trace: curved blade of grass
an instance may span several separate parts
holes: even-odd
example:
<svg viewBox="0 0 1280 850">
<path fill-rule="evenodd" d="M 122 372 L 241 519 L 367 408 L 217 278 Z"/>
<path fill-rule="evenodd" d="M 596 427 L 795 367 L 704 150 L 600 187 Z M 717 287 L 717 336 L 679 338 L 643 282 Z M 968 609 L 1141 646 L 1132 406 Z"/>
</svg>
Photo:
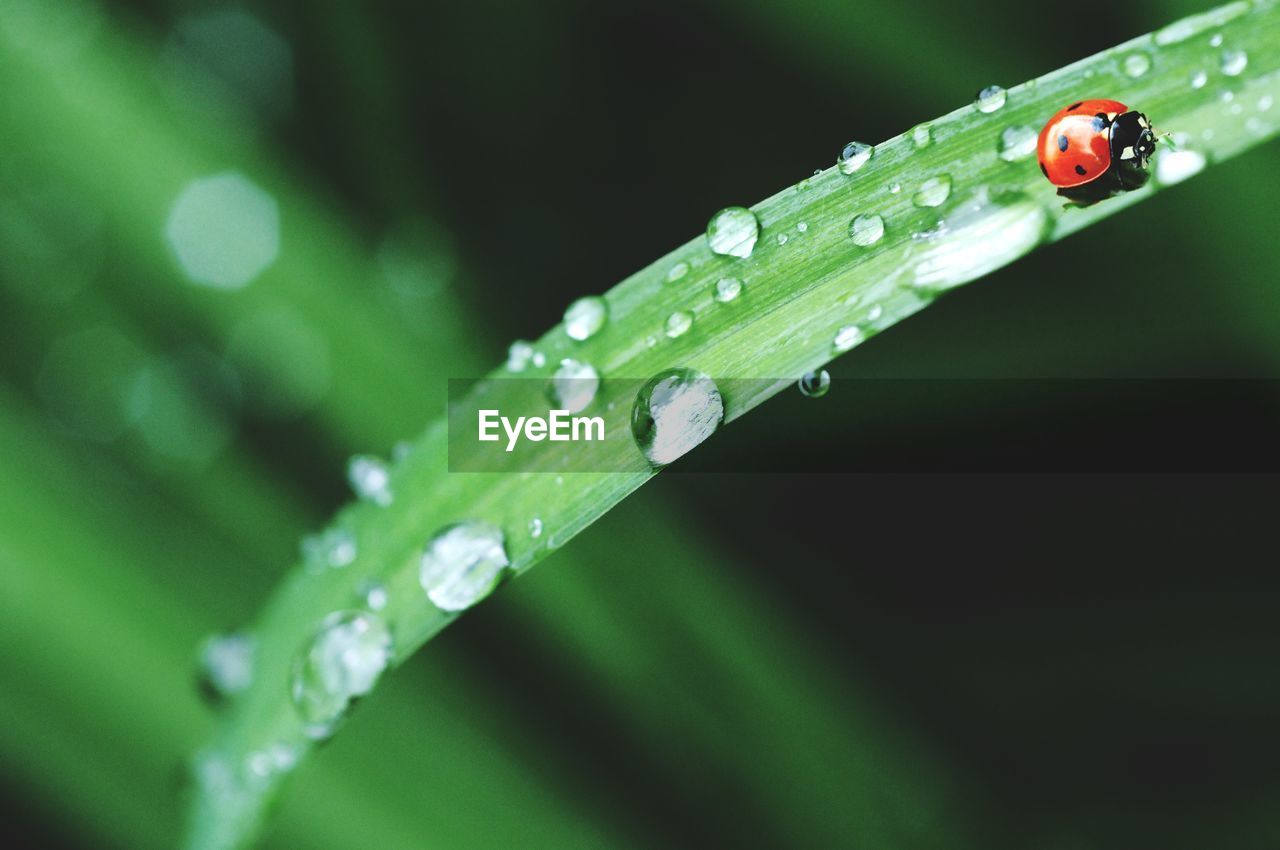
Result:
<svg viewBox="0 0 1280 850">
<path fill-rule="evenodd" d="M 569 356 L 596 364 L 606 379 L 594 404 L 629 409 L 632 401 L 612 378 L 644 378 L 670 366 L 692 367 L 718 378 L 772 376 L 778 380 L 743 383 L 741 392 L 726 395 L 726 420 L 736 418 L 837 354 L 832 342 L 841 328 L 856 326 L 855 341 L 865 339 L 928 305 L 939 294 L 1012 261 L 1041 244 L 1063 238 L 1151 195 L 1208 164 L 1233 156 L 1276 135 L 1280 111 L 1270 106 L 1280 94 L 1280 12 L 1274 2 L 1237 2 L 1169 26 L 1009 90 L 1007 105 L 988 115 L 968 105 L 931 123 L 923 148 L 910 132 L 879 145 L 871 161 L 850 176 L 831 168 L 754 206 L 762 237 L 749 259 L 715 257 L 699 237 L 605 293 L 611 318 L 604 330 L 584 343 L 573 342 L 557 327 L 536 344 L 551 365 Z M 522 572 L 573 536 L 654 474 L 632 446 L 626 457 L 589 459 L 625 471 L 563 475 L 448 473 L 445 422 L 433 423 L 392 471 L 393 505 L 358 503 L 342 511 L 335 522 L 357 536 L 360 556 L 343 571 L 293 571 L 257 624 L 259 647 L 254 685 L 234 705 L 209 753 L 242 776 L 248 755 L 280 743 L 304 752 L 310 745 L 288 696 L 292 659 L 332 611 L 358 606 L 356 587 L 373 578 L 386 585 L 389 600 L 383 614 L 392 630 L 399 662 L 456 617 L 430 606 L 416 581 L 421 546 L 441 527 L 461 520 L 480 519 L 504 528 L 513 567 Z M 1074 99 L 1113 97 L 1143 109 L 1161 129 L 1174 133 L 1178 151 L 1163 144 L 1154 181 L 1143 189 L 1086 209 L 1064 208 L 1029 156 L 1007 161 L 996 154 L 1003 133 L 1013 127 L 1037 130 L 1046 117 Z M 253 837 L 283 774 L 264 782 L 235 781 L 201 789 L 195 802 L 188 846 L 202 849 L 241 846 Z M 881 215 L 886 233 L 875 245 L 861 247 L 848 237 L 850 219 L 857 214 Z M 474 388 L 500 409 L 530 382 L 486 381 Z M 663 320 L 676 309 L 694 313 L 694 329 L 673 341 L 662 338 Z M 724 275 L 746 280 L 744 295 L 727 305 L 715 302 L 713 286 Z M 950 181 L 951 191 L 938 206 L 919 205 L 916 196 L 929 180 Z M 683 261 L 691 270 L 673 284 L 663 283 L 669 268 Z M 547 531 L 535 539 L 523 531 L 536 514 Z M 1224 61 L 1224 51 L 1244 52 L 1248 63 Z M 1157 235 L 1137 248 L 1159 250 Z M 551 366 L 522 374 L 546 377 Z M 599 451 L 622 451 L 607 441 Z M 1190 82 L 1203 72 L 1206 85 Z"/>
</svg>

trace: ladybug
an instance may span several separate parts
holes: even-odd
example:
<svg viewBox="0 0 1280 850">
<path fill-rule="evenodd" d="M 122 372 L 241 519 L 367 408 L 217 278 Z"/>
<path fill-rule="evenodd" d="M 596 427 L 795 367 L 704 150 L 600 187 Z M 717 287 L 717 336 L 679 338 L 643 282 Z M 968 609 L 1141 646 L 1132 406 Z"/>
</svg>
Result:
<svg viewBox="0 0 1280 850">
<path fill-rule="evenodd" d="M 1058 112 L 1046 123 L 1038 138 L 1037 152 L 1041 170 L 1062 196 L 1083 206 L 1143 186 L 1148 178 L 1147 163 L 1154 152 L 1157 138 L 1146 116 L 1117 101 L 1104 99 L 1077 101 Z"/>
</svg>

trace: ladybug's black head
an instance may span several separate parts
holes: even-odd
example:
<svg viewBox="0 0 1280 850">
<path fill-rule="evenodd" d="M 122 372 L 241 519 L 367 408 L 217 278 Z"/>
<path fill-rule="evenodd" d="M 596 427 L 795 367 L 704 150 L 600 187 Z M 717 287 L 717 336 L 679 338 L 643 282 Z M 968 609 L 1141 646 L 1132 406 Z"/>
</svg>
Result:
<svg viewBox="0 0 1280 850">
<path fill-rule="evenodd" d="M 1156 137 L 1146 116 L 1142 112 L 1130 111 L 1116 117 L 1110 128 L 1110 150 L 1113 162 L 1118 162 L 1124 165 L 1145 168 L 1147 161 L 1154 153 L 1156 142 Z"/>
</svg>

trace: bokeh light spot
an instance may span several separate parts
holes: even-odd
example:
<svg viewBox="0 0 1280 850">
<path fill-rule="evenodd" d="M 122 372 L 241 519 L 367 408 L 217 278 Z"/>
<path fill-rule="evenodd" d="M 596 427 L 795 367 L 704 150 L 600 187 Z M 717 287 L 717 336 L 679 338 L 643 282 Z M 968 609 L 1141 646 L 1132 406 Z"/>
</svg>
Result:
<svg viewBox="0 0 1280 850">
<path fill-rule="evenodd" d="M 194 283 L 226 289 L 237 289 L 250 283 L 275 261 L 280 249 L 280 228 L 278 207 L 274 198 L 241 174 L 232 172 L 194 180 L 185 187 L 171 210 L 165 229 L 165 236 L 187 278 Z"/>
</svg>

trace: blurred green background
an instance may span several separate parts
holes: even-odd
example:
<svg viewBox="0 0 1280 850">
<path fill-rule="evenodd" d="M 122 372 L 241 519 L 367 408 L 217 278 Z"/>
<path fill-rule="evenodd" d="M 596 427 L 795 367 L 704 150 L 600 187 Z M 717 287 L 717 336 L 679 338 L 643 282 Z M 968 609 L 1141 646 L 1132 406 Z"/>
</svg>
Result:
<svg viewBox="0 0 1280 850">
<path fill-rule="evenodd" d="M 194 688 L 196 648 L 207 635 L 248 623 L 312 531 L 347 498 L 343 465 L 352 452 L 387 453 L 443 409 L 447 378 L 477 376 L 501 361 L 511 338 L 538 336 L 577 295 L 600 291 L 701 230 L 715 208 L 752 203 L 831 161 L 850 138 L 876 142 L 962 104 L 987 83 L 1015 84 L 1203 7 L 1190 2 L 1076 3 L 1060 22 L 1039 3 L 723 2 L 241 3 L 3 0 L 0 10 L 0 786 L 9 829 L 35 847 L 172 847 L 181 835 L 184 760 L 210 734 L 215 716 Z M 665 475 L 661 476 L 566 548 L 444 633 L 384 684 L 290 784 L 264 845 L 271 847 L 1272 847 L 1280 844 L 1276 665 L 1274 476 Z M 1270 144 L 951 296 L 832 367 L 839 377 L 1274 377 L 1280 362 L 1277 148 Z M 837 421 L 819 437 L 789 431 L 791 393 L 717 436 L 729 450 L 787 452 L 788 434 L 839 459 L 849 450 Z M 928 414 L 963 417 L 963 398 Z"/>
</svg>

